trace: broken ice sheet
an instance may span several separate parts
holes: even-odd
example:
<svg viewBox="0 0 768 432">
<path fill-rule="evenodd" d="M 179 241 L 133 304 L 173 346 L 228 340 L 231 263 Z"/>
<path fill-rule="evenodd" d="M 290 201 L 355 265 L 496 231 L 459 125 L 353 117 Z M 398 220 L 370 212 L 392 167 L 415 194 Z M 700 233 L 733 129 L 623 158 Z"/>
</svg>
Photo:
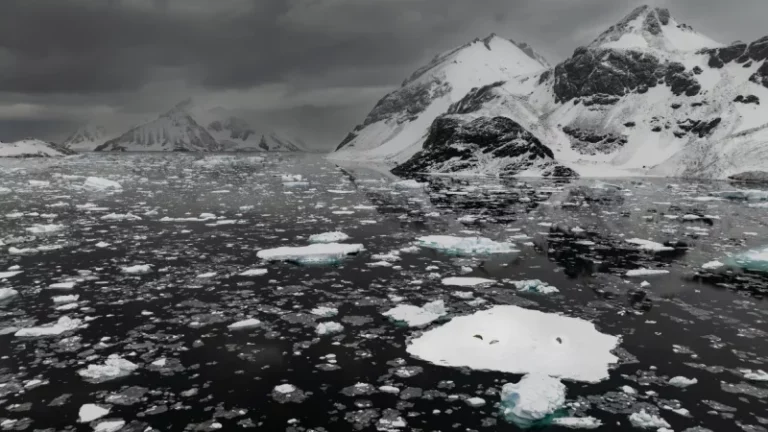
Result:
<svg viewBox="0 0 768 432">
<path fill-rule="evenodd" d="M 439 319 L 447 314 L 444 302 L 440 299 L 426 304 L 422 307 L 404 304 L 399 305 L 383 313 L 383 315 L 388 317 L 397 323 L 403 323 L 410 327 L 422 327 Z"/>
<path fill-rule="evenodd" d="M 515 253 L 520 252 L 512 243 L 497 242 L 487 238 L 481 237 L 459 237 L 438 235 L 421 237 L 417 239 L 417 245 L 423 247 L 437 250 L 447 254 L 459 256 L 466 256 Z"/>
<path fill-rule="evenodd" d="M 364 250 L 363 244 L 350 244 L 326 243 L 300 247 L 284 247 L 273 249 L 265 249 L 258 252 L 257 256 L 262 259 L 268 261 L 290 261 L 302 264 L 333 264 L 341 262 L 346 256 L 356 254 Z"/>
</svg>

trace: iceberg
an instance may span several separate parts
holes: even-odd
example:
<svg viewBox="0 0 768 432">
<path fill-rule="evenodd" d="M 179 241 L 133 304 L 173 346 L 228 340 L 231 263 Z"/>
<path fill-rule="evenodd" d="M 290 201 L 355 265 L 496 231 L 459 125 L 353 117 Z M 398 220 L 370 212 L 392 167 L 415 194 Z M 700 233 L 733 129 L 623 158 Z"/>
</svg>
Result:
<svg viewBox="0 0 768 432">
<path fill-rule="evenodd" d="M 420 327 L 432 323 L 447 313 L 443 299 L 425 304 L 422 308 L 411 305 L 399 305 L 382 314 L 397 322 L 402 322 L 406 324 L 410 327 Z"/>
<path fill-rule="evenodd" d="M 768 247 L 750 250 L 730 257 L 724 260 L 726 265 L 733 267 L 738 267 L 748 271 L 768 273 Z"/>
<path fill-rule="evenodd" d="M 538 422 L 542 422 L 551 419 L 564 404 L 566 397 L 566 388 L 559 379 L 539 374 L 530 374 L 525 376 L 517 383 L 508 383 L 503 386 L 501 392 L 501 412 L 506 421 L 524 428 L 536 426 Z"/>
<path fill-rule="evenodd" d="M 598 382 L 607 378 L 609 366 L 619 360 L 611 351 L 619 344 L 620 338 L 599 332 L 590 321 L 532 310 L 510 305 L 503 305 L 469 315 L 453 318 L 450 322 L 426 332 L 411 341 L 406 350 L 410 355 L 438 365 L 521 374 L 541 374 L 580 382 Z"/>
<path fill-rule="evenodd" d="M 334 322 L 325 322 L 319 324 L 316 328 L 316 333 L 321 336 L 326 335 L 343 332 L 344 328 L 340 323 Z"/>
<path fill-rule="evenodd" d="M 531 292 L 545 294 L 550 294 L 557 293 L 560 291 L 555 287 L 547 284 L 539 280 L 524 280 L 522 281 L 513 281 L 512 283 L 518 291 L 525 292 Z"/>
<path fill-rule="evenodd" d="M 448 286 L 453 286 L 468 287 L 480 285 L 486 285 L 495 283 L 495 281 L 490 279 L 467 277 L 450 277 L 442 280 L 442 284 Z"/>
<path fill-rule="evenodd" d="M 112 354 L 107 359 L 103 365 L 89 365 L 87 368 L 76 371 L 80 376 L 87 381 L 93 383 L 99 383 L 127 376 L 139 367 L 135 364 L 122 358 L 116 354 Z"/>
<path fill-rule="evenodd" d="M 125 421 L 120 419 L 114 420 L 106 420 L 99 423 L 94 427 L 94 432 L 117 432 L 121 430 L 125 425 Z"/>
<path fill-rule="evenodd" d="M 648 240 L 634 238 L 626 240 L 626 242 L 638 246 L 639 249 L 650 252 L 662 252 L 672 251 L 676 250 L 672 247 L 666 246 L 662 244 Z"/>
<path fill-rule="evenodd" d="M 268 269 L 249 269 L 239 274 L 239 276 L 246 277 L 262 276 L 268 273 Z"/>
<path fill-rule="evenodd" d="M 669 428 L 670 424 L 660 417 L 649 413 L 644 410 L 642 410 L 639 412 L 632 413 L 629 417 L 630 422 L 634 427 L 647 429 L 651 428 L 655 429 L 664 428 Z"/>
<path fill-rule="evenodd" d="M 417 245 L 426 248 L 434 249 L 451 255 L 460 256 L 484 255 L 493 254 L 506 254 L 519 252 L 512 243 L 506 243 L 496 242 L 490 239 L 482 237 L 459 237 L 451 236 L 438 235 L 421 237 L 417 239 Z"/>
<path fill-rule="evenodd" d="M 310 236 L 309 241 L 311 243 L 336 243 L 347 240 L 350 238 L 348 235 L 342 232 L 326 232 L 328 233 L 318 234 Z"/>
<path fill-rule="evenodd" d="M 88 177 L 83 184 L 83 188 L 90 191 L 108 191 L 106 190 L 122 191 L 122 186 L 117 182 L 110 180 L 102 178 L 96 177 Z"/>
<path fill-rule="evenodd" d="M 667 382 L 671 385 L 682 388 L 686 388 L 699 382 L 696 378 L 690 379 L 686 377 L 681 376 L 677 376 L 672 378 Z"/>
<path fill-rule="evenodd" d="M 152 272 L 152 266 L 148 264 L 141 265 L 137 265 L 126 267 L 121 268 L 121 272 L 125 274 L 131 274 L 140 275 L 147 274 Z"/>
<path fill-rule="evenodd" d="M 9 299 L 18 295 L 19 294 L 16 290 L 9 288 L 0 288 L 0 302 Z"/>
<path fill-rule="evenodd" d="M 315 244 L 303 247 L 284 247 L 273 249 L 268 249 L 262 250 L 257 253 L 258 258 L 268 261 L 291 261 L 303 264 L 331 264 L 340 262 L 344 257 L 358 253 L 364 250 L 363 244 L 352 244 L 326 243 L 324 244 Z"/>
<path fill-rule="evenodd" d="M 744 201 L 768 201 L 768 191 L 751 189 L 752 190 L 734 190 L 713 192 L 709 194 L 712 196 L 729 199 L 729 200 Z"/>
<path fill-rule="evenodd" d="M 31 337 L 52 336 L 61 334 L 67 331 L 75 330 L 81 326 L 83 320 L 77 319 L 72 319 L 66 316 L 60 317 L 58 321 L 44 326 L 26 328 L 18 330 L 15 334 L 16 337 Z"/>
</svg>

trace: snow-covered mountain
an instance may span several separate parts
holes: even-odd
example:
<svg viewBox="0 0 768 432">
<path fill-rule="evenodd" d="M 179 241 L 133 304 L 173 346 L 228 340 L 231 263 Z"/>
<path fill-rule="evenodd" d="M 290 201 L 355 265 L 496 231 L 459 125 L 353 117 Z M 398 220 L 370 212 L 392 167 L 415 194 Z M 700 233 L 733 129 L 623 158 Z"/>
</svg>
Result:
<svg viewBox="0 0 768 432">
<path fill-rule="evenodd" d="M 417 117 L 408 124 L 430 119 L 421 131 L 411 131 L 411 136 L 417 137 L 410 146 L 411 159 L 399 168 L 399 172 L 445 172 L 558 175 L 573 173 L 586 176 L 636 175 L 723 178 L 746 171 L 768 171 L 768 109 L 760 102 L 768 100 L 768 36 L 753 43 L 723 46 L 674 19 L 666 9 L 642 6 L 603 33 L 590 45 L 576 49 L 573 55 L 553 68 L 501 80 L 468 91 L 440 113 Z M 387 146 L 388 140 L 369 135 L 356 147 L 369 149 L 361 159 L 375 159 L 400 163 L 404 161 L 377 152 L 377 145 Z M 499 118 L 511 119 L 517 127 L 508 125 L 509 133 L 488 133 L 498 128 Z M 398 136 L 398 128 L 390 128 L 387 133 Z M 509 152 L 519 155 L 505 162 Z M 358 131 L 351 143 L 364 136 Z M 536 151 L 541 144 L 551 151 Z M 459 65 L 449 64 L 446 68 L 462 69 Z"/>
<path fill-rule="evenodd" d="M 0 142 L 0 157 L 24 158 L 33 157 L 54 157 L 70 155 L 76 153 L 65 146 L 35 139 L 27 139 L 9 143 Z"/>
<path fill-rule="evenodd" d="M 73 150 L 80 152 L 88 152 L 92 151 L 97 147 L 103 144 L 113 137 L 109 135 L 104 127 L 90 124 L 81 127 L 66 139 L 62 144 L 63 145 Z"/>
<path fill-rule="evenodd" d="M 540 61 L 540 57 L 531 49 L 523 50 L 515 43 L 495 35 L 491 35 L 439 55 L 427 65 L 418 70 L 397 89 L 380 100 L 361 125 L 357 126 L 338 147 L 331 157 L 336 159 L 389 161 L 397 163 L 404 162 L 420 149 L 431 123 L 453 104 L 465 96 L 472 88 L 486 85 L 502 80 L 509 80 L 516 76 L 546 69 L 547 64 Z"/>
<path fill-rule="evenodd" d="M 221 108 L 202 110 L 194 105 L 191 100 L 185 100 L 157 118 L 135 127 L 124 134 L 95 147 L 94 151 L 179 151 L 202 152 L 237 151 L 268 152 L 295 152 L 304 151 L 304 147 L 300 140 L 287 138 L 278 133 L 259 134 L 244 120 Z"/>
<path fill-rule="evenodd" d="M 305 151 L 305 144 L 298 139 L 290 138 L 285 134 L 274 132 L 270 132 L 266 134 L 259 134 L 248 122 L 224 109 L 219 107 L 195 115 L 196 118 L 202 118 L 208 132 L 223 146 L 223 150 L 228 151 L 275 152 L 298 152 Z"/>
</svg>

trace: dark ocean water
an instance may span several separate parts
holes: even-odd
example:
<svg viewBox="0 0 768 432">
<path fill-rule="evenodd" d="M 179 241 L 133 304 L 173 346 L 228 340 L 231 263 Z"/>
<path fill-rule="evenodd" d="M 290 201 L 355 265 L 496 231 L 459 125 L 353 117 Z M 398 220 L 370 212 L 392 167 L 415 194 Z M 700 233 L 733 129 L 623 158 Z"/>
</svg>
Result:
<svg viewBox="0 0 768 432">
<path fill-rule="evenodd" d="M 89 430 L 105 419 L 123 419 L 127 431 L 235 430 L 302 431 L 391 430 L 380 419 L 403 418 L 405 431 L 519 430 L 499 416 L 499 390 L 504 383 L 518 381 L 520 375 L 437 366 L 408 356 L 407 341 L 424 330 L 395 325 L 381 314 L 395 306 L 393 295 L 414 306 L 442 298 L 452 318 L 506 303 L 591 320 L 601 332 L 621 336 L 619 365 L 611 369 L 610 379 L 594 384 L 566 382 L 569 415 L 596 417 L 604 424 L 599 430 L 632 430 L 627 416 L 642 409 L 660 415 L 676 432 L 699 426 L 718 431 L 768 429 L 768 383 L 745 379 L 739 369 L 768 370 L 768 309 L 762 295 L 768 286 L 760 274 L 703 274 L 701 264 L 766 244 L 768 210 L 739 201 L 710 200 L 709 193 L 742 186 L 663 180 L 609 180 L 597 193 L 577 187 L 603 184 L 593 179 L 572 182 L 429 177 L 419 189 L 393 186 L 399 179 L 370 167 L 339 167 L 317 156 L 248 157 L 171 155 L 89 155 L 57 161 L 7 161 L 0 165 L 0 217 L 0 272 L 17 265 L 24 272 L 0 282 L 0 288 L 13 288 L 20 294 L 0 304 L 0 365 L 0 430 Z M 367 249 L 337 265 L 317 266 L 262 262 L 256 255 L 260 249 L 306 245 L 309 235 L 341 230 Z M 425 249 L 403 254 L 393 267 L 370 267 L 371 256 L 407 247 L 422 235 L 482 236 L 517 243 L 519 254 L 460 258 Z M 127 377 L 89 384 L 76 371 L 100 363 L 114 353 L 140 366 Z M 16 338 L 14 329 L 52 323 L 63 316 L 83 320 L 88 326 L 50 337 Z M 560 294 L 519 293 L 501 280 L 539 279 L 560 289 Z M 494 287 L 458 289 L 442 285 L 441 278 L 462 275 L 498 280 Z M 80 187 L 88 175 L 121 182 L 122 192 L 93 192 Z M 80 406 L 91 403 L 110 408 L 110 414 L 95 423 L 77 423 Z M 674 250 L 659 254 L 639 251 L 623 240 L 632 237 L 673 245 Z M 300 402 L 274 397 L 273 388 L 286 382 L 301 390 Z M 626 278 L 625 271 L 640 268 L 666 269 L 670 273 L 646 278 Z M 400 394 L 351 391 L 359 383 L 400 388 Z M 318 322 L 337 321 L 345 327 L 340 334 L 317 336 Z M 9 254 L 9 247 L 32 248 L 58 244 L 61 249 L 25 255 Z M 256 328 L 232 332 L 227 325 L 250 317 L 263 322 Z M 79 295 L 71 310 L 57 310 L 52 296 Z M 43 236 L 25 231 L 36 224 L 61 224 L 60 230 Z M 120 268 L 149 263 L 153 271 L 143 275 L 122 274 Z M 336 307 L 339 315 L 325 319 L 309 312 L 317 306 Z M 675 375 L 699 380 L 683 390 L 667 383 Z M 219 219 L 165 223 L 162 218 L 195 218 L 205 212 Z M 109 213 L 137 215 L 141 220 L 108 221 L 101 218 Z M 51 290 L 47 286 L 64 280 L 77 282 L 72 290 Z M 484 304 L 455 297 L 454 291 L 472 291 Z M 243 270 L 267 268 L 266 276 L 238 277 Z M 464 400 L 479 395 L 488 404 L 471 408 Z M 282 174 L 301 174 L 301 184 L 284 183 Z M 417 375 L 402 378 L 402 367 L 416 367 Z M 716 217 L 690 221 L 680 218 L 687 214 Z M 458 222 L 464 216 L 476 216 L 475 223 Z M 638 394 L 622 393 L 622 386 L 632 386 Z M 688 417 L 667 409 L 687 408 Z M 46 186 L 29 184 L 30 180 L 51 182 Z"/>
</svg>

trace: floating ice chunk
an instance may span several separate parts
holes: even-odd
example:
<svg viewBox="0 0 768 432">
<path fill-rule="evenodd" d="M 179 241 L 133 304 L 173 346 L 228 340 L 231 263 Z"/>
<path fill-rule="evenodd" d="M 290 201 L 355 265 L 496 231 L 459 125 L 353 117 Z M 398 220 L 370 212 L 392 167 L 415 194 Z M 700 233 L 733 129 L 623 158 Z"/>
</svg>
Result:
<svg viewBox="0 0 768 432">
<path fill-rule="evenodd" d="M 249 269 L 239 274 L 239 276 L 247 277 L 260 276 L 264 275 L 268 273 L 268 269 Z"/>
<path fill-rule="evenodd" d="M 50 289 L 70 290 L 75 287 L 76 283 L 77 282 L 71 281 L 67 281 L 69 282 L 61 282 L 52 284 L 47 287 Z"/>
<path fill-rule="evenodd" d="M 120 183 L 110 180 L 102 178 L 96 177 L 88 177 L 83 184 L 83 188 L 90 191 L 108 191 L 106 190 L 120 191 L 123 189 Z"/>
<path fill-rule="evenodd" d="M 459 286 L 464 287 L 482 285 L 494 284 L 496 282 L 493 280 L 481 278 L 465 277 L 450 277 L 442 280 L 442 284 L 448 286 Z"/>
<path fill-rule="evenodd" d="M 43 326 L 26 328 L 18 330 L 15 334 L 16 337 L 37 337 L 58 335 L 68 331 L 74 330 L 80 327 L 83 321 L 79 319 L 72 319 L 66 316 L 64 316 L 59 318 L 57 322 Z"/>
<path fill-rule="evenodd" d="M 260 325 L 261 321 L 257 319 L 252 318 L 240 321 L 239 321 L 229 325 L 228 328 L 232 330 L 247 329 L 256 327 Z"/>
<path fill-rule="evenodd" d="M 447 313 L 443 299 L 425 304 L 422 308 L 411 305 L 399 305 L 382 314 L 397 322 L 404 322 L 410 327 L 418 327 L 426 325 L 435 321 Z"/>
<path fill-rule="evenodd" d="M 16 290 L 9 288 L 0 288 L 0 302 L 9 299 L 18 295 L 19 294 Z"/>
<path fill-rule="evenodd" d="M 761 272 L 768 273 L 768 247 L 750 250 L 733 256 L 726 259 L 725 264 L 730 266 L 742 268 L 749 271 Z"/>
<path fill-rule="evenodd" d="M 326 244 L 315 244 L 303 247 L 284 247 L 273 249 L 267 249 L 259 251 L 256 255 L 261 259 L 269 261 L 293 261 L 302 264 L 327 264 L 340 262 L 345 256 L 357 253 L 365 249 L 362 244 L 350 244 L 328 243 Z"/>
<path fill-rule="evenodd" d="M 70 303 L 78 301 L 79 297 L 79 295 L 65 295 L 61 296 L 56 296 L 52 298 L 52 299 L 55 304 L 59 304 Z"/>
<path fill-rule="evenodd" d="M 75 309 L 79 307 L 80 306 L 76 303 L 68 303 L 70 304 L 66 304 L 56 307 L 55 306 L 55 310 L 60 311 L 67 311 Z"/>
<path fill-rule="evenodd" d="M 142 220 L 141 217 L 131 214 L 132 213 L 122 214 L 111 213 L 101 217 L 100 220 L 111 221 L 124 221 L 126 220 L 131 221 Z"/>
<path fill-rule="evenodd" d="M 311 243 L 336 243 L 344 241 L 350 238 L 348 235 L 342 232 L 329 232 L 321 234 L 317 234 L 310 236 L 309 241 Z"/>
<path fill-rule="evenodd" d="M 88 365 L 87 368 L 76 371 L 84 379 L 93 383 L 99 383 L 123 377 L 128 375 L 138 369 L 138 365 L 122 358 L 116 354 L 112 354 L 107 359 L 103 365 Z"/>
<path fill-rule="evenodd" d="M 553 414 L 565 404 L 566 388 L 559 379 L 539 374 L 530 374 L 525 376 L 517 383 L 508 383 L 503 386 L 501 392 L 501 398 L 502 414 L 506 420 L 522 427 L 529 427 Z"/>
<path fill-rule="evenodd" d="M 695 378 L 691 379 L 681 376 L 677 376 L 670 379 L 668 383 L 671 385 L 678 387 L 683 388 L 690 386 L 697 383 L 699 381 Z"/>
<path fill-rule="evenodd" d="M 101 248 L 105 248 L 110 246 L 110 244 L 102 241 L 98 242 L 100 243 L 95 244 L 95 247 Z"/>
<path fill-rule="evenodd" d="M 47 252 L 61 249 L 64 247 L 60 245 L 43 245 L 35 248 L 25 248 L 21 249 L 13 247 L 9 247 L 8 253 L 12 255 L 33 255 L 42 252 Z"/>
<path fill-rule="evenodd" d="M 595 429 L 602 426 L 602 422 L 594 417 L 562 417 L 558 418 L 554 418 L 552 421 L 553 424 L 564 427 L 572 429 Z"/>
<path fill-rule="evenodd" d="M 66 229 L 64 225 L 51 224 L 45 225 L 37 224 L 30 227 L 26 228 L 26 232 L 27 231 L 34 234 L 48 234 L 57 232 Z"/>
<path fill-rule="evenodd" d="M 337 308 L 321 306 L 322 307 L 317 307 L 311 310 L 310 312 L 314 315 L 324 317 L 326 318 L 335 316 L 339 313 Z"/>
<path fill-rule="evenodd" d="M 637 394 L 637 390 L 629 386 L 626 385 L 621 387 L 622 392 L 632 395 Z"/>
<path fill-rule="evenodd" d="M 407 349 L 408 353 L 418 358 L 440 365 L 520 374 L 538 373 L 576 381 L 597 382 L 608 378 L 608 366 L 619 359 L 610 352 L 619 342 L 619 338 L 598 332 L 593 324 L 586 320 L 526 309 L 516 306 L 506 305 L 496 307 L 470 315 L 453 318 L 450 322 L 426 332 L 411 342 Z"/>
<path fill-rule="evenodd" d="M 217 274 L 217 272 L 210 272 L 206 273 L 200 274 L 195 277 L 198 279 L 209 279 L 215 277 Z"/>
<path fill-rule="evenodd" d="M 331 334 L 339 333 L 343 331 L 344 327 L 340 323 L 334 322 L 326 322 L 318 324 L 316 328 L 316 333 L 321 336 Z"/>
<path fill-rule="evenodd" d="M 340 194 L 351 194 L 355 192 L 356 191 L 348 190 L 343 190 L 333 189 L 329 189 L 328 191 L 329 193 Z"/>
<path fill-rule="evenodd" d="M 713 192 L 709 194 L 716 197 L 725 198 L 730 200 L 745 201 L 768 201 L 768 191 L 762 190 L 756 190 L 739 190 L 723 191 Z"/>
<path fill-rule="evenodd" d="M 0 195 L 3 195 L 12 193 L 12 190 L 6 187 L 0 187 Z"/>
<path fill-rule="evenodd" d="M 400 389 L 396 387 L 387 385 L 379 387 L 379 391 L 389 394 L 398 394 L 400 393 Z"/>
<path fill-rule="evenodd" d="M 420 189 L 424 187 L 427 183 L 420 183 L 415 180 L 404 180 L 391 183 L 391 186 L 398 189 Z"/>
<path fill-rule="evenodd" d="M 126 267 L 121 267 L 121 272 L 125 274 L 131 274 L 140 275 L 147 274 L 152 272 L 152 265 L 146 264 L 137 265 Z"/>
<path fill-rule="evenodd" d="M 630 270 L 626 272 L 626 277 L 639 277 L 652 276 L 669 274 L 669 270 L 649 269 L 633 269 L 635 270 Z"/>
<path fill-rule="evenodd" d="M 94 404 L 85 404 L 80 408 L 79 413 L 79 423 L 87 423 L 96 420 L 105 416 L 109 414 L 110 410 L 109 408 L 105 408 Z"/>
<path fill-rule="evenodd" d="M 749 369 L 740 369 L 739 371 L 743 374 L 745 379 L 753 381 L 768 382 L 768 373 L 762 370 L 753 371 Z"/>
<path fill-rule="evenodd" d="M 630 423 L 635 427 L 640 428 L 657 428 L 669 428 L 670 424 L 660 417 L 646 412 L 644 409 L 639 412 L 634 413 L 629 416 Z"/>
<path fill-rule="evenodd" d="M 390 262 L 396 262 L 401 260 L 400 251 L 394 250 L 396 251 L 391 251 L 385 254 L 375 254 L 371 256 L 372 259 L 381 261 Z"/>
<path fill-rule="evenodd" d="M 8 271 L 6 272 L 0 272 L 0 279 L 7 279 L 15 276 L 22 273 L 22 271 Z"/>
<path fill-rule="evenodd" d="M 725 264 L 719 261 L 715 260 L 704 264 L 703 266 L 702 264 L 702 268 L 708 270 L 712 270 L 720 268 L 724 266 Z"/>
<path fill-rule="evenodd" d="M 97 424 L 94 428 L 94 432 L 117 432 L 121 430 L 125 425 L 125 421 L 121 419 L 117 419 L 115 420 L 109 420 L 103 421 Z"/>
<path fill-rule="evenodd" d="M 294 174 L 296 175 L 289 174 L 285 174 L 281 176 L 281 180 L 284 182 L 298 182 L 302 180 L 303 176 L 300 174 Z"/>
<path fill-rule="evenodd" d="M 48 181 L 33 180 L 29 180 L 28 183 L 31 187 L 46 187 L 50 186 L 50 182 Z"/>
<path fill-rule="evenodd" d="M 369 267 L 391 267 L 394 265 L 393 264 L 387 261 L 377 261 L 379 262 L 367 263 L 365 264 Z"/>
<path fill-rule="evenodd" d="M 642 250 L 652 252 L 657 252 L 674 251 L 673 247 L 666 246 L 662 244 L 648 240 L 636 238 L 626 240 L 626 242 L 637 246 Z"/>
<path fill-rule="evenodd" d="M 512 243 L 501 243 L 482 237 L 460 237 L 437 235 L 439 236 L 431 236 L 421 237 L 417 239 L 417 245 L 423 247 L 438 250 L 450 254 L 460 256 L 512 253 L 519 252 Z"/>
<path fill-rule="evenodd" d="M 557 293 L 560 291 L 555 287 L 547 284 L 539 280 L 524 280 L 522 281 L 513 281 L 512 283 L 518 291 L 528 292 L 532 292 L 544 294 L 550 294 Z"/>
</svg>

